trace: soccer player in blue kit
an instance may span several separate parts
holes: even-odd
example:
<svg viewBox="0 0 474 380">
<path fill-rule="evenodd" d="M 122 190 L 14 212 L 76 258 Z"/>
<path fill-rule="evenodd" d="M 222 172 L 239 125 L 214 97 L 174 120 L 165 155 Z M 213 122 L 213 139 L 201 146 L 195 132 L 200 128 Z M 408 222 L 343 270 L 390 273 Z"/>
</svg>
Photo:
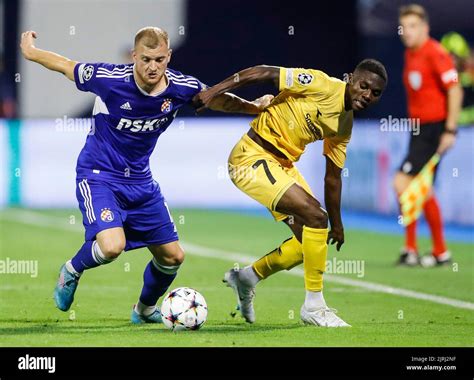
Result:
<svg viewBox="0 0 474 380">
<path fill-rule="evenodd" d="M 61 73 L 74 82 L 79 90 L 92 92 L 97 95 L 93 111 L 94 129 L 88 136 L 77 161 L 77 187 L 76 194 L 83 217 L 85 232 L 85 242 L 76 254 L 61 267 L 58 281 L 54 293 L 54 299 L 58 308 L 64 312 L 70 309 L 80 278 L 84 271 L 113 261 L 123 252 L 147 246 L 153 257 L 144 271 L 144 284 L 138 301 L 132 311 L 131 319 L 133 323 L 161 323 L 161 315 L 156 303 L 169 287 L 184 259 L 184 252 L 178 241 L 178 235 L 167 205 L 157 182 L 153 180 L 149 165 L 149 158 L 154 149 L 158 138 L 171 124 L 180 108 L 191 101 L 194 96 L 206 87 L 195 78 L 167 68 L 172 53 L 167 33 L 160 28 L 147 27 L 139 30 L 134 39 L 133 64 L 80 63 L 51 52 L 34 47 L 35 32 L 29 31 L 22 34 L 21 47 L 24 57 L 49 69 Z M 272 96 L 266 96 L 250 102 L 231 94 L 227 93 L 215 99 L 210 108 L 218 111 L 256 114 L 270 102 Z"/>
</svg>

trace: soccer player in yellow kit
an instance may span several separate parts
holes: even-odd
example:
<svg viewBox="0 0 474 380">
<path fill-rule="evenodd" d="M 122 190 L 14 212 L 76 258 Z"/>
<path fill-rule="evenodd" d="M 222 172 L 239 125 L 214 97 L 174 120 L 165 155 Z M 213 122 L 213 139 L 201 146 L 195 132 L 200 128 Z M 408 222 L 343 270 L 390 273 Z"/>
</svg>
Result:
<svg viewBox="0 0 474 380">
<path fill-rule="evenodd" d="M 229 173 L 234 184 L 242 191 L 268 208 L 276 220 L 285 222 L 294 234 L 277 248 L 242 270 L 234 269 L 227 272 L 224 279 L 236 292 L 241 313 L 249 324 L 255 321 L 253 302 L 255 287 L 258 282 L 283 269 L 289 270 L 303 262 L 306 297 L 300 313 L 303 322 L 319 326 L 336 327 L 349 326 L 326 305 L 322 292 L 328 245 L 336 243 L 338 252 L 344 241 L 344 233 L 340 210 L 342 184 L 340 175 L 346 158 L 346 148 L 352 133 L 353 111 L 361 110 L 378 101 L 387 84 L 387 73 L 382 63 L 372 59 L 367 59 L 359 63 L 347 82 L 331 77 L 319 70 L 265 66 L 257 66 L 243 70 L 195 96 L 194 101 L 199 111 L 207 107 L 215 96 L 246 85 L 264 82 L 273 82 L 280 92 L 270 103 L 251 123 L 251 128 L 234 147 L 229 158 Z M 318 140 L 323 140 L 326 159 L 325 188 L 325 210 L 314 196 L 309 186 L 294 164 L 305 150 L 306 145 Z M 328 220 L 332 228 L 329 232 Z"/>
</svg>

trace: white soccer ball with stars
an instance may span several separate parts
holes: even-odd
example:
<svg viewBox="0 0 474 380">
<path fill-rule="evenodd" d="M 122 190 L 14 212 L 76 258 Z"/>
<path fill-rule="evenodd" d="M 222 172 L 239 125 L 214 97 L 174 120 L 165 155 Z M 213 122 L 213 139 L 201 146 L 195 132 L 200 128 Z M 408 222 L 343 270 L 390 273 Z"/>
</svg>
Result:
<svg viewBox="0 0 474 380">
<path fill-rule="evenodd" d="M 161 311 L 163 323 L 166 327 L 173 331 L 188 330 L 197 330 L 202 327 L 207 318 L 208 311 L 206 302 L 203 296 L 197 291 L 191 288 L 185 287 L 181 287 L 170 291 L 163 301 L 161 307 Z"/>
</svg>

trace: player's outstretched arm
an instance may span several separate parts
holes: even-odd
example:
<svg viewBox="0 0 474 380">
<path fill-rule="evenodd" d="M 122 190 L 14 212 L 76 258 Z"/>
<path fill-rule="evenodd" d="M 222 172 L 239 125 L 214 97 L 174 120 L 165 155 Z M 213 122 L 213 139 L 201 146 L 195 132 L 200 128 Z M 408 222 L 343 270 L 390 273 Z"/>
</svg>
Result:
<svg viewBox="0 0 474 380">
<path fill-rule="evenodd" d="M 340 210 L 342 185 L 341 174 L 341 170 L 330 158 L 326 156 L 326 167 L 324 191 L 325 193 L 325 203 L 327 210 L 331 228 L 328 237 L 328 243 L 332 244 L 337 243 L 335 248 L 339 251 L 344 241 L 344 232 Z"/>
<path fill-rule="evenodd" d="M 260 65 L 242 70 L 210 88 L 197 94 L 193 99 L 193 103 L 197 110 L 198 113 L 206 108 L 210 108 L 211 103 L 214 98 L 227 92 L 238 88 L 253 84 L 268 82 L 272 82 L 278 89 L 279 83 L 280 68 L 275 66 Z"/>
<path fill-rule="evenodd" d="M 265 95 L 253 101 L 248 101 L 233 94 L 229 93 L 224 93 L 224 94 L 214 97 L 209 104 L 208 108 L 212 110 L 217 111 L 232 113 L 253 114 L 257 114 L 270 104 L 274 96 L 270 94 Z"/>
<path fill-rule="evenodd" d="M 20 47 L 24 57 L 29 60 L 40 64 L 48 69 L 62 73 L 70 80 L 74 81 L 74 68 L 77 62 L 52 52 L 39 49 L 34 46 L 34 39 L 38 38 L 36 32 L 28 31 L 23 33 L 22 32 Z"/>
</svg>

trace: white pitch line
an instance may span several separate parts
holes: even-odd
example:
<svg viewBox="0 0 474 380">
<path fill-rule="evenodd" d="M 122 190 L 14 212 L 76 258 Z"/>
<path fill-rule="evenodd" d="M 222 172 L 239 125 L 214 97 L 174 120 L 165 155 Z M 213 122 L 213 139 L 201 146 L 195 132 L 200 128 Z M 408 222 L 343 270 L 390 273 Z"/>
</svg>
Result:
<svg viewBox="0 0 474 380">
<path fill-rule="evenodd" d="M 349 286 L 356 287 L 370 291 L 426 301 L 443 305 L 446 305 L 462 309 L 474 310 L 474 303 L 466 301 L 404 289 L 371 282 L 334 275 L 326 274 L 324 278 L 329 282 Z M 6 219 L 32 225 L 57 228 L 73 232 L 80 232 L 79 226 L 69 224 L 67 218 L 63 218 L 51 216 L 43 215 L 39 213 L 23 210 L 12 210 L 0 214 L 0 219 Z M 198 245 L 180 241 L 185 250 L 196 256 L 205 257 L 227 261 L 249 264 L 255 261 L 258 257 L 253 257 L 244 253 L 227 251 Z M 290 271 L 285 271 L 287 274 L 300 277 L 304 275 L 303 269 L 294 268 Z"/>
<path fill-rule="evenodd" d="M 422 300 L 469 310 L 474 310 L 474 303 L 450 298 L 442 296 L 433 295 L 400 288 L 392 287 L 386 285 L 329 274 L 324 274 L 324 280 L 334 283 L 361 288 L 370 291 L 390 294 L 410 298 Z M 190 251 L 195 255 L 228 261 L 241 262 L 249 264 L 255 261 L 258 257 L 252 257 L 242 253 L 218 250 L 183 242 L 182 243 L 186 251 Z M 290 271 L 285 271 L 286 274 L 303 277 L 305 272 L 299 268 L 294 268 Z"/>
</svg>

